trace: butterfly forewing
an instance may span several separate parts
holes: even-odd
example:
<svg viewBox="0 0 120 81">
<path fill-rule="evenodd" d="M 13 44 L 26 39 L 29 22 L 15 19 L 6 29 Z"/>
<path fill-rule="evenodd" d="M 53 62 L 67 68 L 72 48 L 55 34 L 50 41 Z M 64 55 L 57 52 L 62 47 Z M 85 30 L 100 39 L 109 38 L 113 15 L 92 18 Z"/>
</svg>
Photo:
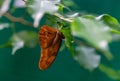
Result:
<svg viewBox="0 0 120 81">
<path fill-rule="evenodd" d="M 49 47 L 52 43 L 55 37 L 57 32 L 56 29 L 50 28 L 48 26 L 45 26 L 41 27 L 41 28 L 39 32 L 39 36 L 40 44 L 41 48 L 45 48 Z"/>
</svg>

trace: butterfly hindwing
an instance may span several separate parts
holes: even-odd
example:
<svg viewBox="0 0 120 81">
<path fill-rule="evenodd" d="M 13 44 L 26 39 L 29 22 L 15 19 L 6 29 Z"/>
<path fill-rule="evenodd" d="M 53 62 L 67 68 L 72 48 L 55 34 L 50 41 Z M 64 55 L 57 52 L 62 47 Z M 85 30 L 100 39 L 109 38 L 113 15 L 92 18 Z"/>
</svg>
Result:
<svg viewBox="0 0 120 81">
<path fill-rule="evenodd" d="M 40 31 L 39 33 L 39 37 L 41 49 L 42 49 L 41 54 L 39 65 L 40 69 L 43 70 L 47 69 L 54 61 L 59 50 L 62 39 L 62 35 L 61 32 L 54 28 L 47 26 L 43 26 Z"/>
</svg>

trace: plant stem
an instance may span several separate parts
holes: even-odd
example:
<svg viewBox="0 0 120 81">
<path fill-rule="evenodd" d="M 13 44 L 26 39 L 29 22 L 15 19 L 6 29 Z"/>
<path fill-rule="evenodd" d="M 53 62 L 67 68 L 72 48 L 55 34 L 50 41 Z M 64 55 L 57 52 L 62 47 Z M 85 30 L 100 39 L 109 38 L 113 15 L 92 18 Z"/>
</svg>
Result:
<svg viewBox="0 0 120 81">
<path fill-rule="evenodd" d="M 29 22 L 21 17 L 19 17 L 17 18 L 6 12 L 3 16 L 4 16 L 10 20 L 10 21 L 14 22 L 18 22 L 25 25 L 30 26 L 34 27 L 33 26 L 33 23 Z"/>
</svg>

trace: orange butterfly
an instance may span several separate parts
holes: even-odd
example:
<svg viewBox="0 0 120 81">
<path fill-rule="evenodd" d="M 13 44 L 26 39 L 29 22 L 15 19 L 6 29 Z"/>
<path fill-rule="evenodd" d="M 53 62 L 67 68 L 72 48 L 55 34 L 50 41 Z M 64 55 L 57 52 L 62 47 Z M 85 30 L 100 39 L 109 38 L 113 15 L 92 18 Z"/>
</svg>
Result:
<svg viewBox="0 0 120 81">
<path fill-rule="evenodd" d="M 61 44 L 63 36 L 61 32 L 58 30 L 54 28 L 50 27 L 46 25 L 44 26 L 42 26 L 39 32 L 39 36 L 40 46 L 42 50 L 41 53 L 41 55 L 39 63 L 39 67 L 41 70 L 45 70 L 46 69 L 53 63 L 55 59 Z"/>
</svg>

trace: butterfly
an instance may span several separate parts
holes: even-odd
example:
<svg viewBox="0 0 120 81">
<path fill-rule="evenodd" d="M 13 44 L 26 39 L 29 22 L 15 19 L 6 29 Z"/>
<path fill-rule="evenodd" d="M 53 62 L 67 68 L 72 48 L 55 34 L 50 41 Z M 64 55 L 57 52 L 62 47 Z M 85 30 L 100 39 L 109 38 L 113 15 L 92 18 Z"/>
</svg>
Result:
<svg viewBox="0 0 120 81">
<path fill-rule="evenodd" d="M 56 57 L 60 47 L 62 40 L 62 38 L 64 38 L 63 34 L 58 30 L 49 26 L 45 25 L 43 26 L 42 26 L 39 32 L 39 39 L 41 50 L 41 54 L 39 64 L 39 68 L 42 70 L 44 70 L 48 68 L 49 66 L 50 68 L 50 66 L 54 61 Z"/>
</svg>

